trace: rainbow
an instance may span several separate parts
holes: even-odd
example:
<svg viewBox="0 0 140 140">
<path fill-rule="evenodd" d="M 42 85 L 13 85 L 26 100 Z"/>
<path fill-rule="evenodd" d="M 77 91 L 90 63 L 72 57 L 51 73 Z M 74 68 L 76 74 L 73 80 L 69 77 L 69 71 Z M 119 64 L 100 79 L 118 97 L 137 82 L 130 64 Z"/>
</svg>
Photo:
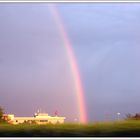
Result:
<svg viewBox="0 0 140 140">
<path fill-rule="evenodd" d="M 51 13 L 55 21 L 55 23 L 56 23 L 61 37 L 63 41 L 64 46 L 66 50 L 70 65 L 71 68 L 74 81 L 75 90 L 78 102 L 78 104 L 80 120 L 81 123 L 87 123 L 87 115 L 85 102 L 84 93 L 82 86 L 81 80 L 80 78 L 80 74 L 78 70 L 78 66 L 77 65 L 76 60 L 73 49 L 68 36 L 67 33 L 66 29 L 62 21 L 62 19 L 59 13 L 59 12 L 54 4 L 49 4 L 49 6 L 48 6 Z"/>
</svg>

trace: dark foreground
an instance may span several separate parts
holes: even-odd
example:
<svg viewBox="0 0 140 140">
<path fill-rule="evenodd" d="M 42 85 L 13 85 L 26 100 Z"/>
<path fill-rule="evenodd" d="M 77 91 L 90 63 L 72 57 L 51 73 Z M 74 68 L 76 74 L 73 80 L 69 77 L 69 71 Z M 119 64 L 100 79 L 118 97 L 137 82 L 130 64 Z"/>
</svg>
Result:
<svg viewBox="0 0 140 140">
<path fill-rule="evenodd" d="M 122 122 L 115 122 L 88 124 L 89 125 L 73 124 L 54 125 L 32 125 L 26 124 L 18 125 L 0 124 L 0 137 L 140 137 L 140 121 L 124 121 Z"/>
</svg>

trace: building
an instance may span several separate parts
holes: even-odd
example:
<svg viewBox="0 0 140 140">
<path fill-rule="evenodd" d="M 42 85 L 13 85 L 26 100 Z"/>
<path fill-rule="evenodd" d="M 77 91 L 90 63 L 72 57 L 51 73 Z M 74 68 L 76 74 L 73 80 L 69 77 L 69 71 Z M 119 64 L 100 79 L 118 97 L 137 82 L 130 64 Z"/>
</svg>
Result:
<svg viewBox="0 0 140 140">
<path fill-rule="evenodd" d="M 15 117 L 14 114 L 5 114 L 3 115 L 3 119 L 7 121 L 8 123 L 13 124 L 20 124 L 24 123 L 37 124 L 63 124 L 65 119 L 65 117 L 60 117 L 56 115 L 57 116 L 50 116 L 46 113 L 35 113 L 33 117 Z"/>
</svg>

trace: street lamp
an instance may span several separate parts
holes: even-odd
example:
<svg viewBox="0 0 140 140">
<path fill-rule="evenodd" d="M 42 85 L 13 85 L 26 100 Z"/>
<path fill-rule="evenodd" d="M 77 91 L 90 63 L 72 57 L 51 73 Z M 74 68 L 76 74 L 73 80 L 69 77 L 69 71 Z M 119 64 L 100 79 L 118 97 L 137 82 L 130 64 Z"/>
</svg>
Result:
<svg viewBox="0 0 140 140">
<path fill-rule="evenodd" d="M 118 112 L 117 115 L 118 122 L 120 119 L 120 114 L 122 113 Z"/>
</svg>

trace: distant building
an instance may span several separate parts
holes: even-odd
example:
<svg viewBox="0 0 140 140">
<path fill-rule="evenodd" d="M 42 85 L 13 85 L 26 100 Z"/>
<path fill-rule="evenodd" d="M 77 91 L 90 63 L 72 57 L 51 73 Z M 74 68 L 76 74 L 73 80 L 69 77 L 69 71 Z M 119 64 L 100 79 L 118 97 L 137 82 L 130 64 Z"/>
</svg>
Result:
<svg viewBox="0 0 140 140">
<path fill-rule="evenodd" d="M 46 113 L 36 113 L 35 112 L 34 117 L 15 117 L 14 114 L 5 114 L 3 115 L 3 119 L 7 121 L 8 123 L 13 124 L 20 124 L 24 123 L 37 124 L 63 124 L 65 119 L 65 117 L 54 116 L 50 116 Z"/>
</svg>

